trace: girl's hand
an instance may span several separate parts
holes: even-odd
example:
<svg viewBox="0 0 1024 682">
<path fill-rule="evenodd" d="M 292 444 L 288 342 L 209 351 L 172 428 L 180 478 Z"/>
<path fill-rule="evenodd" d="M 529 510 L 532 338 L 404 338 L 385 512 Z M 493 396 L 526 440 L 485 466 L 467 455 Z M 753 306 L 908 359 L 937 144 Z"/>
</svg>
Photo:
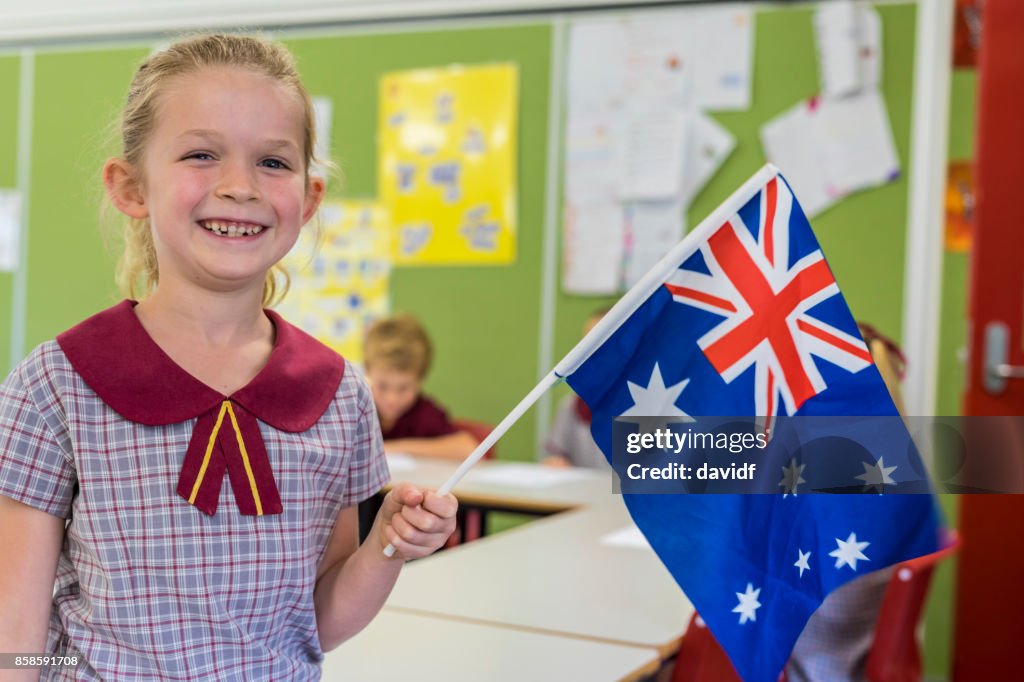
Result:
<svg viewBox="0 0 1024 682">
<path fill-rule="evenodd" d="M 420 488 L 408 483 L 399 483 L 385 496 L 378 518 L 383 531 L 381 535 L 382 549 L 389 543 L 396 548 L 396 557 L 411 559 L 427 556 L 442 546 L 454 530 L 456 523 L 455 517 L 458 505 L 456 498 L 451 494 L 439 495 L 431 488 Z"/>
</svg>

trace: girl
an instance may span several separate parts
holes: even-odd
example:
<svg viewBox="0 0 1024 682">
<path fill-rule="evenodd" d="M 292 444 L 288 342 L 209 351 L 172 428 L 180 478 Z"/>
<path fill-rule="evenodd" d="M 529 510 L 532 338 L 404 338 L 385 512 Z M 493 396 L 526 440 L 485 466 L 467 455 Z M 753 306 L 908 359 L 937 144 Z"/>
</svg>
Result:
<svg viewBox="0 0 1024 682">
<path fill-rule="evenodd" d="M 361 377 L 347 362 L 264 307 L 275 299 L 274 269 L 318 207 L 325 183 L 309 175 L 314 137 L 311 104 L 285 47 L 252 37 L 213 35 L 186 39 L 149 58 L 134 74 L 122 120 L 123 156 L 109 160 L 102 171 L 107 195 L 129 219 L 121 275 L 130 295 L 144 295 L 97 314 L 34 350 L 0 386 L 0 545 L 6 553 L 0 576 L 0 652 L 51 652 L 77 657 L 78 667 L 43 668 L 43 679 L 319 679 L 323 654 L 360 630 L 380 610 L 405 559 L 427 555 L 442 545 L 454 527 L 456 499 L 402 483 L 389 493 L 365 543 L 357 547 L 357 504 L 387 483 L 388 472 L 372 397 Z M 39 670 L 1 671 L 34 679 Z M 389 542 L 399 550 L 392 560 L 381 553 Z"/>
</svg>

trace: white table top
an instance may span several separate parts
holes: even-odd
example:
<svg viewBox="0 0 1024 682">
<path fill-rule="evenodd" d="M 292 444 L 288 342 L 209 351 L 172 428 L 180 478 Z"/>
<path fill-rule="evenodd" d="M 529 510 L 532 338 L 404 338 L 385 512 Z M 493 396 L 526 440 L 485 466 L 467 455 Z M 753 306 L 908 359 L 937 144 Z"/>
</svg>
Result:
<svg viewBox="0 0 1024 682">
<path fill-rule="evenodd" d="M 324 681 L 392 682 L 399 679 L 420 682 L 539 682 L 573 680 L 603 681 L 635 679 L 653 673 L 660 660 L 655 649 L 593 642 L 581 639 L 393 611 L 385 609 L 360 633 L 324 657 L 323 676 Z"/>
<path fill-rule="evenodd" d="M 620 498 L 608 499 L 583 509 L 553 516 L 443 552 L 405 566 L 386 608 L 469 619 L 480 622 L 590 638 L 602 641 L 653 647 L 666 656 L 674 651 L 694 609 L 650 548 L 611 546 L 600 541 L 601 537 L 633 525 Z"/>
<path fill-rule="evenodd" d="M 532 463 L 501 461 L 479 462 L 452 491 L 465 504 L 491 506 L 510 510 L 544 514 L 553 513 L 575 508 L 612 497 L 612 469 L 604 470 L 575 468 L 557 469 Z M 407 481 L 436 488 L 441 486 L 457 468 L 460 461 L 400 456 L 389 458 L 393 482 Z"/>
</svg>

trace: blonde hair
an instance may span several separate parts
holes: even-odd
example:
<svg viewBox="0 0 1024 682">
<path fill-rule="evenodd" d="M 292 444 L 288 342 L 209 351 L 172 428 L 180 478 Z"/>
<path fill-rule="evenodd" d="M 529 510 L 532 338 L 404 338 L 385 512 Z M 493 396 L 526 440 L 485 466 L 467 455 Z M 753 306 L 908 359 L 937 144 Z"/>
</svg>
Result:
<svg viewBox="0 0 1024 682">
<path fill-rule="evenodd" d="M 367 369 L 374 365 L 382 365 L 398 371 L 415 373 L 419 379 L 424 379 L 429 369 L 432 357 L 432 346 L 425 329 L 414 316 L 407 314 L 399 314 L 376 322 L 368 330 L 364 345 L 364 362 Z"/>
<path fill-rule="evenodd" d="M 315 162 L 324 163 L 314 158 L 315 131 L 312 102 L 298 75 L 293 55 L 282 45 L 256 36 L 225 34 L 203 34 L 185 38 L 150 56 L 138 67 L 132 79 L 120 121 L 121 154 L 135 169 L 142 168 L 144 150 L 155 123 L 159 96 L 173 79 L 211 67 L 237 67 L 264 74 L 293 89 L 299 96 L 303 105 L 304 153 L 306 180 L 308 184 L 310 167 Z M 123 293 L 131 298 L 140 298 L 154 289 L 160 279 L 149 219 L 126 218 L 122 229 L 123 249 L 117 268 L 117 282 Z M 288 290 L 289 273 L 278 263 L 267 273 L 263 289 L 263 306 L 270 306 L 280 300 Z"/>
</svg>

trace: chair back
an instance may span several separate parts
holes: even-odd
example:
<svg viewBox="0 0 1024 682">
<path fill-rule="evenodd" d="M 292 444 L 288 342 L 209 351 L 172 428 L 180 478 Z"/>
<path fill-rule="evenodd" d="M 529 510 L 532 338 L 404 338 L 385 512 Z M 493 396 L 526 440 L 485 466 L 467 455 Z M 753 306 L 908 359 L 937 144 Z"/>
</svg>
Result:
<svg viewBox="0 0 1024 682">
<path fill-rule="evenodd" d="M 672 678 L 672 682 L 742 682 L 730 660 L 700 616 L 695 611 L 681 640 Z"/>
<path fill-rule="evenodd" d="M 469 419 L 453 418 L 450 423 L 458 430 L 466 432 L 476 438 L 478 442 L 481 442 L 490 434 L 494 427 L 484 422 Z M 492 459 L 496 458 L 496 445 L 493 445 L 484 455 L 483 459 Z"/>
<path fill-rule="evenodd" d="M 938 562 L 957 551 L 960 544 L 958 533 L 954 530 L 949 530 L 944 547 L 933 553 L 897 564 L 885 592 L 865 670 L 867 678 L 872 682 L 907 682 L 921 680 L 923 676 L 918 628 L 923 606 L 935 567 Z"/>
</svg>

